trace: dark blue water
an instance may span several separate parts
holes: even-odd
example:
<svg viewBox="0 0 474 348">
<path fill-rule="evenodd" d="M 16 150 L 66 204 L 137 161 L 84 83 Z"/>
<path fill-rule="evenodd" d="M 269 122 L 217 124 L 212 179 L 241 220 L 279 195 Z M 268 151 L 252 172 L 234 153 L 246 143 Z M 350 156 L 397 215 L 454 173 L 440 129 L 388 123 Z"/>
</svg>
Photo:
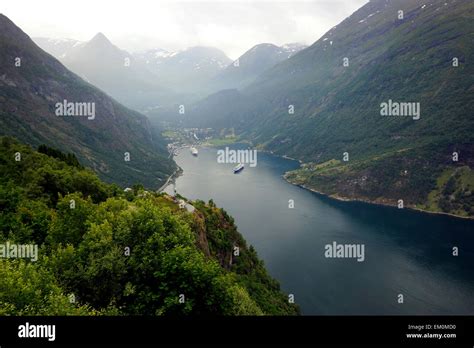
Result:
<svg viewBox="0 0 474 348">
<path fill-rule="evenodd" d="M 199 148 L 199 157 L 193 157 L 187 149 L 182 150 L 175 159 L 185 172 L 176 182 L 177 192 L 189 198 L 207 200 L 211 198 L 234 217 L 239 230 L 256 249 L 272 276 L 279 280 L 285 292 L 293 293 L 304 314 L 348 314 L 474 314 L 474 221 L 356 202 L 344 202 L 333 200 L 287 183 L 282 177 L 283 172 L 299 167 L 297 162 L 258 152 L 258 165 L 254 168 L 247 167 L 239 174 L 232 174 L 233 164 L 217 164 L 215 148 Z M 333 243 L 365 244 L 365 261 L 358 263 L 355 259 L 329 258 L 324 257 L 325 245 Z M 452 256 L 453 245 L 459 247 L 459 256 Z M 404 304 L 397 303 L 398 294 L 404 294 Z M 290 199 L 294 200 L 294 209 L 287 207 Z"/>
</svg>

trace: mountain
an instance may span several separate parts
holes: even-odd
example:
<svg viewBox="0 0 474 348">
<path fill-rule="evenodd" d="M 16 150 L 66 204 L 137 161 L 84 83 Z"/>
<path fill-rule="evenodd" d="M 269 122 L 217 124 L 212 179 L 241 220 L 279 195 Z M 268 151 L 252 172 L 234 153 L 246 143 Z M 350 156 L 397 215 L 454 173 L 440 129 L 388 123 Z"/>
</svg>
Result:
<svg viewBox="0 0 474 348">
<path fill-rule="evenodd" d="M 170 52 L 164 49 L 159 48 L 151 49 L 139 52 L 134 52 L 133 55 L 135 59 L 143 64 L 148 66 L 150 69 L 154 69 L 153 65 L 159 64 L 168 57 L 172 55 L 176 54 L 176 52 Z"/>
<path fill-rule="evenodd" d="M 222 71 L 211 81 L 212 89 L 216 91 L 224 89 L 240 89 L 248 85 L 252 82 L 262 73 L 266 70 L 291 57 L 308 46 L 296 43 L 289 44 L 279 47 L 275 45 L 267 43 L 263 43 L 253 47 L 236 60 L 234 63 L 229 65 Z"/>
<path fill-rule="evenodd" d="M 232 62 L 221 50 L 216 48 L 196 46 L 183 50 L 175 52 L 170 52 L 160 49 L 155 49 L 133 55 L 136 59 L 148 68 L 150 72 L 157 76 L 161 83 L 180 93 L 199 93 L 202 88 L 203 84 L 215 76 Z"/>
<path fill-rule="evenodd" d="M 242 89 L 253 81 L 266 70 L 296 54 L 307 46 L 296 43 L 284 45 L 280 47 L 267 43 L 254 46 L 235 61 L 224 68 L 220 63 L 221 70 L 211 79 L 201 79 L 197 85 L 193 86 L 195 95 L 184 100 L 187 108 L 191 111 L 190 115 L 202 115 L 191 120 L 193 125 L 207 127 L 208 123 L 215 127 L 227 127 L 230 120 L 237 120 L 252 103 L 236 89 Z M 150 119 L 158 124 L 176 124 L 187 118 L 177 114 L 178 104 L 149 113 Z M 151 56 L 155 55 L 161 57 L 170 55 L 170 53 L 160 50 L 151 52 L 148 56 L 151 62 Z"/>
<path fill-rule="evenodd" d="M 70 50 L 61 60 L 64 65 L 72 71 L 87 81 L 103 90 L 110 95 L 125 105 L 135 109 L 141 110 L 152 107 L 159 107 L 166 103 L 170 102 L 176 95 L 171 89 L 165 87 L 157 77 L 150 74 L 146 67 L 136 61 L 134 57 L 126 51 L 121 49 L 116 46 L 102 33 L 98 33 L 89 41 Z"/>
<path fill-rule="evenodd" d="M 38 38 L 34 39 L 37 44 L 47 52 L 59 59 L 66 67 L 87 81 L 100 88 L 126 106 L 139 110 L 147 114 L 168 107 L 187 103 L 192 100 L 197 100 L 207 94 L 203 86 L 219 72 L 225 68 L 231 61 L 222 51 L 211 47 L 193 47 L 180 51 L 170 52 L 160 48 L 156 48 L 142 52 L 130 53 L 117 47 L 102 33 L 98 33 L 89 42 L 81 42 L 70 39 L 58 39 Z"/>
<path fill-rule="evenodd" d="M 39 38 L 31 38 L 40 48 L 49 53 L 58 59 L 63 59 L 72 49 L 81 46 L 85 43 L 77 40 L 64 38 L 65 39 L 56 39 L 37 37 Z"/>
<path fill-rule="evenodd" d="M 306 163 L 304 168 L 287 176 L 289 180 L 321 192 L 345 198 L 392 204 L 402 199 L 405 206 L 466 216 L 473 216 L 474 119 L 471 114 L 474 107 L 474 65 L 468 61 L 474 54 L 474 2 L 466 0 L 436 0 L 428 2 L 420 0 L 375 0 L 369 2 L 324 35 L 310 47 L 267 70 L 237 96 L 235 104 L 228 98 L 209 97 L 201 102 L 208 106 L 211 99 L 216 111 L 197 105 L 187 110 L 183 123 L 205 127 L 234 127 L 237 134 L 261 148 L 299 159 Z M 420 117 L 382 116 L 382 106 L 394 103 L 414 103 L 412 113 L 420 106 Z"/>
<path fill-rule="evenodd" d="M 42 50 L 22 31 L 4 15 L 0 15 L 0 61 L 2 68 L 0 75 L 0 113 L 1 135 L 13 135 L 24 142 L 34 145 L 46 144 L 74 154 L 78 157 L 81 163 L 94 169 L 103 179 L 125 185 L 141 182 L 150 187 L 159 187 L 175 169 L 176 165 L 169 159 L 164 139 L 159 135 L 155 134 L 146 117 L 123 106 L 100 90 L 86 82 L 67 69 L 57 60 Z M 103 37 L 98 37 L 96 41 L 87 45 L 89 50 L 106 43 Z M 126 153 L 130 153 L 130 161 L 126 161 Z M 115 51 L 111 49 L 110 56 L 114 56 Z M 66 108 L 62 109 L 66 100 Z"/>
</svg>

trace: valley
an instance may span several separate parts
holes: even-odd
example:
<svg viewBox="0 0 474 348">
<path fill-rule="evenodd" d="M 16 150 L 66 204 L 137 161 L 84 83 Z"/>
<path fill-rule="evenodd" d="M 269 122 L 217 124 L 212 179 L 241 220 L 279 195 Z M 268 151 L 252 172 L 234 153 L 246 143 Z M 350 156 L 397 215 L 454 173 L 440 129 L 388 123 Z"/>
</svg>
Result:
<svg viewBox="0 0 474 348">
<path fill-rule="evenodd" d="M 163 23 L 153 22 L 145 33 L 171 45 L 168 49 L 147 42 L 147 49 L 125 50 L 115 42 L 126 42 L 133 48 L 134 35 L 120 38 L 120 33 L 105 25 L 106 36 L 97 25 L 77 38 L 60 39 L 41 36 L 32 38 L 6 16 L 0 13 L 0 207 L 0 245 L 37 246 L 35 258 L 1 257 L 0 270 L 0 315 L 172 316 L 395 315 L 462 315 L 474 313 L 474 233 L 474 63 L 474 2 L 465 0 L 371 0 L 305 44 L 284 33 L 293 29 L 304 38 L 313 20 L 291 19 L 289 29 L 281 27 L 273 34 L 259 27 L 260 41 L 244 30 L 241 43 L 229 23 L 221 33 L 207 22 L 180 33 L 177 20 L 163 32 L 154 29 Z M 239 45 L 238 55 L 228 55 L 230 44 Z M 173 35 L 190 37 L 173 43 Z M 209 46 L 206 37 L 214 37 L 215 46 Z"/>
<path fill-rule="evenodd" d="M 216 92 L 191 105 L 175 124 L 187 127 L 210 127 L 217 131 L 232 128 L 239 140 L 248 142 L 252 147 L 299 160 L 304 166 L 286 175 L 289 181 L 332 196 L 397 206 L 399 199 L 408 207 L 466 217 L 474 217 L 472 180 L 474 160 L 473 75 L 473 65 L 467 63 L 467 57 L 474 55 L 473 34 L 474 7 L 471 1 L 432 1 L 429 5 L 420 0 L 371 1 L 326 33 L 312 45 L 264 72 L 245 88 Z M 176 117 L 175 110 L 162 110 L 157 120 L 172 124 Z M 453 177 L 446 188 L 442 173 L 463 168 L 464 177 Z"/>
</svg>

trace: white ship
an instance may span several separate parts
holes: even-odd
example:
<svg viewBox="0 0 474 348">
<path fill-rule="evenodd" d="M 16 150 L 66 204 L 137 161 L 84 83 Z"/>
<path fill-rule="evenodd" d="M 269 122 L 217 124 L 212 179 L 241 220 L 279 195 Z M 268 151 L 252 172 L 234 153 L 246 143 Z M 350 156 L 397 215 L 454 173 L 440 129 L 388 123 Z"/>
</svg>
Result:
<svg viewBox="0 0 474 348">
<path fill-rule="evenodd" d="M 236 173 L 237 173 L 244 169 L 244 164 L 240 163 L 235 167 L 234 166 L 233 172 Z"/>
<path fill-rule="evenodd" d="M 194 156 L 198 156 L 198 152 L 197 148 L 193 147 L 191 147 L 191 154 Z"/>
</svg>

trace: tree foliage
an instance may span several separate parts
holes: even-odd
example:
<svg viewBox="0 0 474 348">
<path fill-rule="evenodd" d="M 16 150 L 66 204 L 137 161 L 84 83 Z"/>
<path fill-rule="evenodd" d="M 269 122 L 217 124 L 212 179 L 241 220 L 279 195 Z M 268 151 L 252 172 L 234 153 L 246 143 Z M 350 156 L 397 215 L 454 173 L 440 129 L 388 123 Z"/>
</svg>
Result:
<svg viewBox="0 0 474 348">
<path fill-rule="evenodd" d="M 196 212 L 191 214 L 179 208 L 170 196 L 148 192 L 138 183 L 132 191 L 124 192 L 116 186 L 102 183 L 91 170 L 80 167 L 68 156 L 47 148 L 41 148 L 43 153 L 37 152 L 11 138 L 0 138 L 0 167 L 2 175 L 0 179 L 0 242 L 37 244 L 40 248 L 38 261 L 11 259 L 0 259 L 0 314 L 15 315 L 236 315 L 295 314 L 298 308 L 288 305 L 276 282 L 267 275 L 255 252 L 247 248 L 245 242 L 234 226 L 232 218 L 213 204 L 196 203 Z M 243 247 L 243 257 L 231 267 L 222 262 L 236 242 Z M 208 234 L 208 247 L 213 253 L 206 253 L 198 240 L 202 233 Z M 204 218 L 201 229 L 197 229 L 195 219 Z M 16 153 L 21 153 L 21 160 L 16 160 Z"/>
</svg>

